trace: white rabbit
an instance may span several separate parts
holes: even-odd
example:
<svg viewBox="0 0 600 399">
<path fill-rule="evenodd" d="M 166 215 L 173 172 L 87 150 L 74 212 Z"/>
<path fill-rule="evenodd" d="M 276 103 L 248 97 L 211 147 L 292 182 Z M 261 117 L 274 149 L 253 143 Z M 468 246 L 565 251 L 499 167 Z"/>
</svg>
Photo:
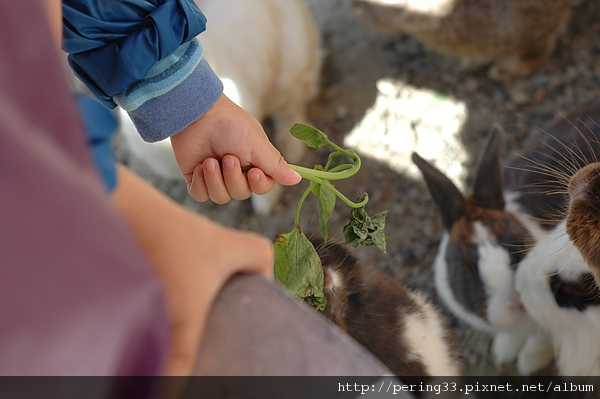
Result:
<svg viewBox="0 0 600 399">
<path fill-rule="evenodd" d="M 302 160 L 306 145 L 290 135 L 289 130 L 294 123 L 307 123 L 306 106 L 316 93 L 320 77 L 321 55 L 319 34 L 309 10 L 302 0 L 260 0 L 251 2 L 244 0 L 195 0 L 208 19 L 208 29 L 198 36 L 204 45 L 206 59 L 224 83 L 226 95 L 260 121 L 272 118 L 274 126 L 273 142 L 289 163 L 297 163 Z M 174 159 L 169 140 L 150 144 L 141 140 L 134 130 L 124 129 L 128 145 L 135 156 L 144 159 L 150 168 L 161 176 L 173 179 L 182 179 L 179 169 L 174 167 Z M 258 213 L 269 214 L 281 194 L 281 186 L 276 186 L 269 194 L 252 197 L 253 207 Z"/>
<path fill-rule="evenodd" d="M 536 240 L 522 222 L 521 218 L 505 208 L 503 179 L 499 156 L 502 134 L 500 129 L 493 129 L 477 170 L 472 194 L 465 198 L 452 182 L 441 172 L 414 153 L 413 160 L 422 172 L 433 198 L 440 209 L 445 230 L 434 264 L 435 282 L 438 294 L 449 309 L 458 317 L 476 329 L 493 335 L 492 354 L 497 364 L 507 363 L 516 359 L 519 372 L 524 375 L 535 373 L 551 362 L 553 354 L 547 337 L 535 324 L 524 309 L 515 288 L 515 270 L 528 249 Z"/>
<path fill-rule="evenodd" d="M 345 245 L 329 240 L 326 244 L 321 238 L 310 237 L 321 260 L 324 273 L 324 293 L 327 300 L 327 304 L 323 314 L 341 328 L 382 361 L 392 372 L 401 377 L 406 382 L 410 382 L 412 377 L 417 377 L 416 381 L 422 381 L 423 377 L 440 376 L 460 376 L 460 365 L 457 345 L 440 314 L 424 297 L 408 288 L 398 279 L 385 273 L 373 266 L 360 262 Z"/>
<path fill-rule="evenodd" d="M 493 62 L 494 66 L 490 71 L 491 78 L 504 78 L 528 75 L 543 62 L 554 49 L 557 38 L 568 21 L 573 0 L 353 0 L 353 4 L 359 15 L 370 25 L 376 28 L 410 34 L 437 51 L 461 57 L 470 63 Z"/>
</svg>

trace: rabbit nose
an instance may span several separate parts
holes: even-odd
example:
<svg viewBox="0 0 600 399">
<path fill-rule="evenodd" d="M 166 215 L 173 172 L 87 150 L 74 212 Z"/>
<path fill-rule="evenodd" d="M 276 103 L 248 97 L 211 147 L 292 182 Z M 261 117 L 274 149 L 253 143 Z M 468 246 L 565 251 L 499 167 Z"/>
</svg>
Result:
<svg viewBox="0 0 600 399">
<path fill-rule="evenodd" d="M 523 304 L 519 298 L 515 298 L 510 304 L 509 307 L 516 313 L 525 313 L 525 308 Z"/>
</svg>

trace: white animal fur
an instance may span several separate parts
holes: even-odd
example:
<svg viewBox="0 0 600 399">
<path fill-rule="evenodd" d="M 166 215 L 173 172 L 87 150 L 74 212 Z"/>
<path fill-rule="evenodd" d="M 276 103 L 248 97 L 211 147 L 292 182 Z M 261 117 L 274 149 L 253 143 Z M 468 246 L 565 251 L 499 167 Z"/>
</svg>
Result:
<svg viewBox="0 0 600 399">
<path fill-rule="evenodd" d="M 309 10 L 302 0 L 259 0 L 250 2 L 245 0 L 196 0 L 197 4 L 206 16 L 208 21 L 207 30 L 199 36 L 205 50 L 205 57 L 224 83 L 226 95 L 260 121 L 272 116 L 275 129 L 273 141 L 286 160 L 291 163 L 299 163 L 305 151 L 305 145 L 291 136 L 288 129 L 295 123 L 307 123 L 306 106 L 317 90 L 321 63 L 319 35 Z M 174 158 L 169 140 L 151 144 L 143 141 L 135 131 L 128 128 L 123 131 L 128 145 L 134 155 L 142 160 L 158 175 L 171 179 L 181 179 L 180 170 L 174 167 Z M 269 213 L 281 194 L 281 187 L 277 186 L 268 195 L 253 197 L 253 206 L 258 213 L 265 214 Z"/>
<path fill-rule="evenodd" d="M 524 312 L 520 305 L 519 299 L 514 287 L 514 272 L 511 267 L 510 255 L 506 249 L 502 248 L 491 235 L 488 228 L 484 226 L 480 221 L 473 224 L 474 232 L 473 242 L 477 244 L 479 260 L 479 273 L 484 285 L 488 300 L 487 314 L 487 318 L 492 325 L 504 328 L 514 325 L 523 316 Z"/>
<path fill-rule="evenodd" d="M 327 274 L 329 277 L 331 282 L 329 286 L 325 287 L 327 289 L 332 291 L 335 290 L 339 290 L 343 288 L 343 279 L 341 275 L 340 276 L 340 272 L 334 269 L 329 269 L 327 270 Z"/>
<path fill-rule="evenodd" d="M 178 180 L 183 179 L 181 172 L 177 163 L 171 146 L 170 139 L 168 139 L 153 143 L 146 142 L 142 139 L 127 112 L 117 106 L 117 115 L 119 122 L 119 126 L 118 133 L 123 137 L 125 146 L 133 158 L 142 162 L 143 166 L 147 168 L 153 173 L 167 180 Z"/>
<path fill-rule="evenodd" d="M 582 311 L 575 309 L 558 307 L 549 287 L 548 278 L 557 272 L 574 280 L 583 273 L 590 271 L 577 249 L 570 241 L 566 232 L 566 222 L 564 221 L 558 225 L 541 241 L 535 246 L 521 262 L 516 277 L 516 288 L 527 311 L 550 337 L 554 351 L 559 374 L 567 376 L 600 375 L 600 342 L 597 337 L 600 330 L 600 306 L 591 306 Z"/>
<path fill-rule="evenodd" d="M 405 328 L 403 341 L 409 343 L 411 350 L 426 367 L 429 374 L 435 376 L 453 376 L 460 375 L 460 371 L 456 362 L 449 350 L 447 342 L 439 338 L 445 336 L 446 332 L 443 323 L 437 310 L 424 298 L 419 294 L 411 291 L 410 295 L 418 305 L 422 312 L 409 314 L 403 322 Z"/>
</svg>

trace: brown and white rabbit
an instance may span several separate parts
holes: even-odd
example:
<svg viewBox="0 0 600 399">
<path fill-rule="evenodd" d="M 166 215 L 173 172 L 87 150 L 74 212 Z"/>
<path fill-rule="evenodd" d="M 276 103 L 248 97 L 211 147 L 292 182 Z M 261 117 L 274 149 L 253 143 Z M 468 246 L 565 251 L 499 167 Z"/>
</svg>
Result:
<svg viewBox="0 0 600 399">
<path fill-rule="evenodd" d="M 516 359 L 518 371 L 524 375 L 536 373 L 552 361 L 552 350 L 546 337 L 536 326 L 523 307 L 515 287 L 515 270 L 535 240 L 528 228 L 522 223 L 520 217 L 506 208 L 503 192 L 504 188 L 500 154 L 502 131 L 498 127 L 492 131 L 476 172 L 472 194 L 466 197 L 457 188 L 444 174 L 417 154 L 413 154 L 413 160 L 422 172 L 434 200 L 440 209 L 445 229 L 434 264 L 435 283 L 438 294 L 447 307 L 460 319 L 478 330 L 487 332 L 493 335 L 492 354 L 496 364 L 508 363 Z"/>
<path fill-rule="evenodd" d="M 535 244 L 520 263 L 517 270 L 515 285 L 524 306 L 530 316 L 549 337 L 552 345 L 559 375 L 600 375 L 600 345 L 595 345 L 595 337 L 600 326 L 600 291 L 596 286 L 588 265 L 576 248 L 577 243 L 583 246 L 593 242 L 592 233 L 594 222 L 600 214 L 594 207 L 593 192 L 593 177 L 600 169 L 596 163 L 586 166 L 600 157 L 600 127 L 595 120 L 600 120 L 600 98 L 596 98 L 571 111 L 554 119 L 538 135 L 534 136 L 526 150 L 510 160 L 505 171 L 506 197 L 511 199 L 510 208 L 529 218 L 529 224 L 537 224 L 550 232 Z M 567 233 L 568 227 L 572 228 L 571 241 Z M 590 259 L 594 259 L 595 253 L 590 251 Z M 564 218 L 568 206 L 568 219 Z M 577 232 L 579 226 L 586 226 Z M 567 187 L 571 198 L 569 202 Z"/>
<path fill-rule="evenodd" d="M 311 14 L 303 0 L 260 0 L 251 2 L 244 0 L 195 0 L 208 19 L 209 28 L 199 36 L 205 50 L 205 57 L 224 84 L 226 95 L 260 121 L 271 118 L 274 126 L 273 142 L 289 163 L 300 163 L 305 152 L 305 144 L 290 135 L 289 130 L 295 123 L 307 123 L 306 106 L 318 90 L 321 62 L 320 36 Z M 182 179 L 168 140 L 150 144 L 141 140 L 134 127 L 125 119 L 124 133 L 128 146 L 136 158 L 141 159 L 160 176 L 172 179 Z M 263 196 L 252 196 L 253 209 L 262 214 L 269 214 L 280 196 L 283 188 L 276 186 L 271 192 Z"/>
<path fill-rule="evenodd" d="M 398 279 L 373 266 L 360 262 L 347 247 L 331 240 L 325 243 L 321 237 L 310 237 L 311 241 L 315 247 L 323 265 L 324 279 L 324 293 L 327 299 L 327 304 L 323 314 L 340 327 L 377 357 L 394 373 L 409 382 L 411 377 L 419 377 L 419 381 L 428 376 L 456 376 L 460 374 L 460 364 L 456 346 L 450 331 L 446 327 L 443 319 L 437 311 L 424 297 L 408 288 Z"/>
<path fill-rule="evenodd" d="M 440 52 L 461 57 L 466 62 L 474 63 L 493 62 L 493 67 L 490 71 L 490 76 L 496 79 L 528 75 L 540 65 L 553 51 L 558 37 L 568 21 L 573 0 L 353 0 L 353 4 L 358 13 L 366 23 L 376 28 L 413 35 L 424 44 Z"/>
</svg>

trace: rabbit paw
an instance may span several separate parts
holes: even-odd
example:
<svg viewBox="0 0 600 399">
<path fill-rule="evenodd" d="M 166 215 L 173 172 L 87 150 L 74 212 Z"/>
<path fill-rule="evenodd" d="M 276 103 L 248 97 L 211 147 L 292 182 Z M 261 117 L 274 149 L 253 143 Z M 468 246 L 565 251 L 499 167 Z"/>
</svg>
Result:
<svg viewBox="0 0 600 399">
<path fill-rule="evenodd" d="M 511 362 L 517 359 L 521 348 L 525 341 L 525 335 L 506 332 L 499 332 L 494 335 L 492 345 L 492 353 L 494 361 L 497 366 Z"/>
<path fill-rule="evenodd" d="M 283 188 L 280 184 L 276 184 L 271 191 L 263 195 L 252 194 L 251 198 L 251 202 L 254 210 L 258 215 L 266 216 L 270 215 L 277 204 L 283 192 Z"/>
<path fill-rule="evenodd" d="M 517 369 L 521 375 L 530 375 L 539 371 L 550 364 L 554 357 L 553 349 L 549 338 L 543 334 L 536 334 L 528 336 L 523 348 L 519 354 L 517 361 Z"/>
<path fill-rule="evenodd" d="M 460 69 L 465 72 L 469 72 L 477 70 L 485 67 L 489 65 L 492 61 L 489 57 L 481 56 L 464 56 L 459 59 L 460 64 L 459 65 Z"/>
</svg>

